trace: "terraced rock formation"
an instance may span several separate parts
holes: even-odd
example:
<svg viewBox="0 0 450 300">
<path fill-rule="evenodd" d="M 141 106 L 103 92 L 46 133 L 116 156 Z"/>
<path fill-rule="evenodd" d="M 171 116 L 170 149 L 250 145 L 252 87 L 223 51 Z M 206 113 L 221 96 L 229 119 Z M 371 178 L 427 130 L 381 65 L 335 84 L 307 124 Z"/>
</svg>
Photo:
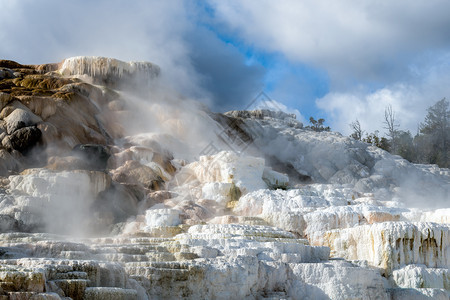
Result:
<svg viewBox="0 0 450 300">
<path fill-rule="evenodd" d="M 74 57 L 57 64 L 25 65 L 3 59 L 0 63 L 0 298 L 9 299 L 448 299 L 450 290 L 450 171 L 433 166 L 415 165 L 381 150 L 337 133 L 309 131 L 290 114 L 266 110 L 234 111 L 223 114 L 212 113 L 201 104 L 166 90 L 158 80 L 160 68 L 150 63 L 125 62 L 103 57 Z"/>
</svg>

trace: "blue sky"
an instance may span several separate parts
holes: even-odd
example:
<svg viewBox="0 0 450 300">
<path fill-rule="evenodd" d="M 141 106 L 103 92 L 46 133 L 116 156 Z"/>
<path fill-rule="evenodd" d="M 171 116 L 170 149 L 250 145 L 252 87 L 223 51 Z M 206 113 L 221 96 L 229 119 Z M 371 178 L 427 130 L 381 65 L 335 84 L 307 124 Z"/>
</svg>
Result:
<svg viewBox="0 0 450 300">
<path fill-rule="evenodd" d="M 71 56 L 86 55 L 109 56 L 124 60 L 147 60 L 160 65 L 167 83 L 183 94 L 209 104 L 212 110 L 221 111 L 244 108 L 260 91 L 264 91 L 286 111 L 297 113 L 300 118 L 323 117 L 334 130 L 349 134 L 349 123 L 358 118 L 365 131 L 383 130 L 384 107 L 391 104 L 402 129 L 408 129 L 415 133 L 418 123 L 422 121 L 428 107 L 444 97 L 450 98 L 450 19 L 447 15 L 450 10 L 450 0 L 387 1 L 367 0 L 363 1 L 295 0 L 200 1 L 190 0 L 147 1 L 101 0 L 97 1 L 77 0 L 72 1 L 42 0 L 0 0 L 0 57 L 30 64 L 56 62 Z"/>
<path fill-rule="evenodd" d="M 235 48 L 244 58 L 244 64 L 250 68 L 255 66 L 263 70 L 263 75 L 259 83 L 253 93 L 255 95 L 262 91 L 274 101 L 278 101 L 294 111 L 296 110 L 302 114 L 297 116 L 304 119 L 310 116 L 319 117 L 323 114 L 315 105 L 311 105 L 315 100 L 324 96 L 329 92 L 329 79 L 326 70 L 299 62 L 289 61 L 282 52 L 274 51 L 267 51 L 263 48 L 254 46 L 243 38 L 230 31 L 216 20 L 216 12 L 213 4 L 205 2 L 195 2 L 196 11 L 203 16 L 192 19 L 199 26 L 213 32 L 216 37 L 225 44 Z M 247 99 L 243 98 L 241 108 L 246 106 L 245 100 L 251 102 L 253 98 Z M 224 106 L 225 110 L 232 107 Z"/>
</svg>

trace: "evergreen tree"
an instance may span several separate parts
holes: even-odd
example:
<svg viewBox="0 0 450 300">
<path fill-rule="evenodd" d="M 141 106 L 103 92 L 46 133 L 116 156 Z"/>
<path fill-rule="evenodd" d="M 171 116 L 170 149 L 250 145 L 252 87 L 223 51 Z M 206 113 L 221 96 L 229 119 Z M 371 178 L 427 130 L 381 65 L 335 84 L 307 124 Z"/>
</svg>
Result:
<svg viewBox="0 0 450 300">
<path fill-rule="evenodd" d="M 420 124 L 420 135 L 416 137 L 415 141 L 416 143 L 417 149 L 420 153 L 420 157 L 423 161 L 421 162 L 436 164 L 442 167 L 450 167 L 450 117 L 449 102 L 444 98 L 439 101 L 428 109 L 428 112 L 423 123 Z"/>
<path fill-rule="evenodd" d="M 307 128 L 311 129 L 314 131 L 319 132 L 326 131 L 330 131 L 330 127 L 328 126 L 325 127 L 324 125 L 325 119 L 321 118 L 317 120 L 316 120 L 312 117 L 311 116 L 309 120 L 311 124 L 312 125 L 304 127 Z"/>
<path fill-rule="evenodd" d="M 407 160 L 411 162 L 415 162 L 417 158 L 416 152 L 413 141 L 413 137 L 409 131 L 397 130 L 394 142 L 396 146 L 396 150 L 394 154 L 400 155 L 401 156 Z"/>
<path fill-rule="evenodd" d="M 372 145 L 375 146 L 376 146 L 384 150 L 389 151 L 390 145 L 388 140 L 384 137 L 379 137 L 379 133 L 376 129 L 376 131 L 370 134 L 366 134 L 366 137 L 362 139 L 362 141 Z"/>
<path fill-rule="evenodd" d="M 449 102 L 444 98 L 428 108 L 424 122 L 419 125 L 418 134 L 413 138 L 410 132 L 398 129 L 399 125 L 396 121 L 395 114 L 391 106 L 386 107 L 385 111 L 384 126 L 387 138 L 380 136 L 378 131 L 368 134 L 362 138 L 364 132 L 361 128 L 359 121 L 352 122 L 349 126 L 353 129 L 353 133 L 349 135 L 355 139 L 360 140 L 388 151 L 393 154 L 399 155 L 408 160 L 415 163 L 436 164 L 441 167 L 450 168 L 450 117 Z"/>
</svg>

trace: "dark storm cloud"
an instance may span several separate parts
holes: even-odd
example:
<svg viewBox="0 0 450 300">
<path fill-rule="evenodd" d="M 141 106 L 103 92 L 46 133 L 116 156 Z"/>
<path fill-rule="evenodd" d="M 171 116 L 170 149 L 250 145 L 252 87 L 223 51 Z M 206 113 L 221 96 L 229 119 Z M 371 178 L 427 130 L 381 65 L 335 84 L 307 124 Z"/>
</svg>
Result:
<svg viewBox="0 0 450 300">
<path fill-rule="evenodd" d="M 202 86 L 211 93 L 217 110 L 222 111 L 243 108 L 251 102 L 257 93 L 263 89 L 263 79 L 265 72 L 264 68 L 260 65 L 246 65 L 246 58 L 236 47 L 221 40 L 212 32 L 207 29 L 201 28 L 190 36 L 193 38 L 189 46 L 192 47 L 192 54 L 191 58 L 194 66 L 198 73 L 203 74 Z"/>
</svg>

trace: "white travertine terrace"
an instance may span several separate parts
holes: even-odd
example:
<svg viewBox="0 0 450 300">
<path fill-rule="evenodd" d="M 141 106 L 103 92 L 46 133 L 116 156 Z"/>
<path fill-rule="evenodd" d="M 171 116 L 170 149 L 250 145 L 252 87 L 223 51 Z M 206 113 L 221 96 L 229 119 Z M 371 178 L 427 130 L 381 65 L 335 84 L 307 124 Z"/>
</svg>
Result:
<svg viewBox="0 0 450 300">
<path fill-rule="evenodd" d="M 436 166 L 415 165 L 382 150 L 333 132 L 316 132 L 306 129 L 290 114 L 260 110 L 216 114 L 167 95 L 161 99 L 153 98 L 149 106 L 138 106 L 145 117 L 141 124 L 153 123 L 143 132 L 126 131 L 129 120 L 137 115 L 127 111 L 136 95 L 111 90 L 132 79 L 148 81 L 157 76 L 160 68 L 150 63 L 128 63 L 101 57 L 76 57 L 67 59 L 59 66 L 59 74 L 45 73 L 45 79 L 91 78 L 97 86 L 74 79 L 59 89 L 60 97 L 22 95 L 14 98 L 1 94 L 0 135 L 7 136 L 24 126 L 39 128 L 48 155 L 46 166 L 26 167 L 28 162 L 14 150 L 6 150 L 7 138 L 0 152 L 1 189 L 0 201 L 0 299 L 155 299 L 449 299 L 450 237 L 450 171 Z M 103 168 L 94 169 L 71 151 L 77 144 L 90 145 L 92 151 L 105 151 L 110 155 Z M 247 150 L 240 152 L 228 148 L 221 131 L 250 138 Z M 209 143 L 214 151 L 203 155 L 201 150 Z"/>
<path fill-rule="evenodd" d="M 321 245 L 330 247 L 334 256 L 342 257 L 348 260 L 365 260 L 372 266 L 384 269 L 389 273 L 393 270 L 404 265 L 415 264 L 422 264 L 431 268 L 448 268 L 450 265 L 450 256 L 448 243 L 450 240 L 450 224 L 394 222 L 384 222 L 370 225 L 362 225 L 343 229 L 312 233 L 310 239 L 313 245 Z"/>
<path fill-rule="evenodd" d="M 82 75 L 86 75 L 96 79 L 113 81 L 114 80 L 125 80 L 131 77 L 148 80 L 157 77 L 160 72 L 160 68 L 156 65 L 149 62 L 125 62 L 112 58 L 94 56 L 90 57 L 84 56 L 80 56 L 76 57 L 72 57 L 64 60 L 58 71 L 60 73 L 65 76 Z"/>
</svg>

